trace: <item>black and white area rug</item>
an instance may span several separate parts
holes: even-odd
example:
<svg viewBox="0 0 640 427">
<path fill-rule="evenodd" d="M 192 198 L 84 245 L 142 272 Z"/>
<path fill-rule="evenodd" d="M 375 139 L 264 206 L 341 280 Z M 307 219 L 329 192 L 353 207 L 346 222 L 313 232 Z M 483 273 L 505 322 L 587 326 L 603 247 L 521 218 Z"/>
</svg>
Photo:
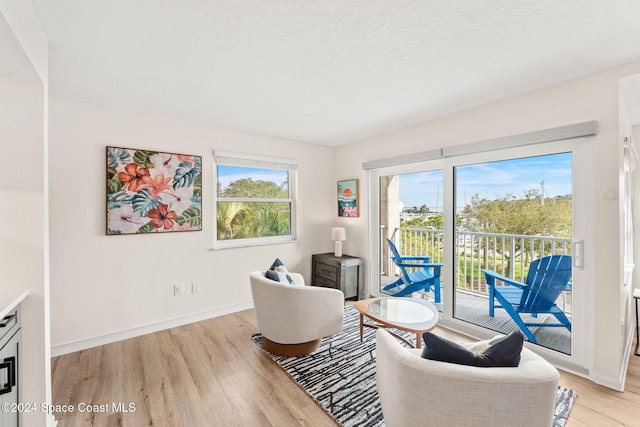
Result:
<svg viewBox="0 0 640 427">
<path fill-rule="evenodd" d="M 264 351 L 279 365 L 320 405 L 341 425 L 347 427 L 384 427 L 384 422 L 375 382 L 375 329 L 365 328 L 363 343 L 359 338 L 359 314 L 353 306 L 346 306 L 344 312 L 344 327 L 342 332 L 323 339 L 320 348 L 314 353 L 299 357 L 289 357 L 277 356 Z M 572 390 L 559 387 L 556 399 L 556 409 L 553 427 L 564 427 L 576 396 Z M 252 339 L 262 348 L 262 334 L 253 334 Z M 408 338 L 409 334 L 402 331 L 393 331 Z"/>
</svg>

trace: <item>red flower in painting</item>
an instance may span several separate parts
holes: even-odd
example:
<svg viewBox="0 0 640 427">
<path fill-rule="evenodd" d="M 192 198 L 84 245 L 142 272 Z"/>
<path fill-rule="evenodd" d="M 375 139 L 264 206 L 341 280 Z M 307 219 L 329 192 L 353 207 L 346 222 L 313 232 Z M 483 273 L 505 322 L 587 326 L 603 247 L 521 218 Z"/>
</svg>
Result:
<svg viewBox="0 0 640 427">
<path fill-rule="evenodd" d="M 137 192 L 140 188 L 144 182 L 144 178 L 150 176 L 149 170 L 146 168 L 140 168 L 134 163 L 130 163 L 125 166 L 125 171 L 118 173 L 118 178 L 122 183 L 127 184 L 127 189 L 130 191 Z"/>
<path fill-rule="evenodd" d="M 163 174 L 157 174 L 153 179 L 149 176 L 141 177 L 144 184 L 138 187 L 139 189 L 148 188 L 151 190 L 152 199 L 156 199 L 162 191 L 171 189 L 173 187 L 171 185 L 172 177 L 165 178 Z"/>
<path fill-rule="evenodd" d="M 177 219 L 177 215 L 175 211 L 169 211 L 169 206 L 166 204 L 161 204 L 156 208 L 148 211 L 147 216 L 151 219 L 151 223 L 154 228 L 159 229 L 164 227 L 165 230 L 168 230 L 172 228 L 174 223 L 173 220 Z"/>
<path fill-rule="evenodd" d="M 183 155 L 177 154 L 179 155 L 176 155 L 180 161 L 181 162 L 190 162 L 195 164 L 196 163 L 193 155 Z"/>
</svg>

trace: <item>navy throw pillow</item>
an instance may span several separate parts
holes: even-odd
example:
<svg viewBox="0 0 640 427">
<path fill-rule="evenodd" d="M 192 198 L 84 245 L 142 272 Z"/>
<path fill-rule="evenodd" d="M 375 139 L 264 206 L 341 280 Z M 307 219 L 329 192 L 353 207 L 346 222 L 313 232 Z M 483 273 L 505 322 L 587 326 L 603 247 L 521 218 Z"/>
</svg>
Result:
<svg viewBox="0 0 640 427">
<path fill-rule="evenodd" d="M 292 284 L 294 283 L 293 279 L 288 275 L 288 271 L 280 259 L 276 258 L 270 267 L 265 273 L 265 277 L 275 281 Z"/>
<path fill-rule="evenodd" d="M 524 338 L 522 334 L 517 330 L 504 337 L 492 341 L 491 346 L 481 354 L 475 354 L 458 344 L 429 332 L 424 332 L 423 335 L 425 346 L 422 353 L 422 357 L 426 359 L 479 367 L 517 367 L 520 361 Z"/>
</svg>

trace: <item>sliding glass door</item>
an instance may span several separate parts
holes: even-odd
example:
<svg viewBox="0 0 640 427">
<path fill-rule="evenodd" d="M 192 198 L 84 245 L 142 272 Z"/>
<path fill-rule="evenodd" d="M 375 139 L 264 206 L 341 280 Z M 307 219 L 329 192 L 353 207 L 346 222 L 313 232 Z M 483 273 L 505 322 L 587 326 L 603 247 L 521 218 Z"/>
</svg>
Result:
<svg viewBox="0 0 640 427">
<path fill-rule="evenodd" d="M 442 264 L 440 302 L 438 306 L 442 313 L 441 324 L 482 338 L 521 329 L 519 323 L 540 324 L 558 323 L 558 318 L 568 319 L 560 326 L 527 326 L 531 333 L 529 341 L 562 358 L 578 361 L 583 353 L 589 320 L 585 313 L 585 276 L 590 266 L 584 262 L 585 232 L 589 215 L 584 206 L 589 182 L 588 139 L 578 139 L 455 156 L 425 162 L 370 170 L 370 196 L 376 207 L 371 213 L 374 221 L 371 230 L 376 275 L 370 293 L 377 296 L 395 295 L 403 284 L 399 279 L 400 272 L 392 261 L 389 240 L 403 256 L 428 257 L 430 262 Z M 525 283 L 532 262 L 549 255 L 563 255 L 569 266 L 568 279 L 552 302 L 561 313 L 521 313 L 514 301 L 515 311 L 500 308 L 496 298 L 490 298 L 490 285 L 483 270 L 490 270 L 515 282 Z M 424 289 L 402 296 L 436 300 L 434 289 Z M 494 290 L 506 291 L 505 282 L 497 281 Z M 490 300 L 494 301 L 492 314 Z"/>
<path fill-rule="evenodd" d="M 443 236 L 443 171 L 439 169 L 431 169 L 436 165 L 425 165 L 418 170 L 404 169 L 386 171 L 378 177 L 379 199 L 379 237 L 378 241 L 380 273 L 377 292 L 382 295 L 402 295 L 405 285 L 401 280 L 401 271 L 392 261 L 392 244 L 401 255 L 409 255 L 415 257 L 426 257 L 432 263 L 442 263 L 444 257 Z M 417 291 L 405 296 L 424 298 L 437 302 L 434 288 L 419 288 Z M 416 269 L 409 269 L 410 273 Z"/>
<path fill-rule="evenodd" d="M 456 225 L 455 232 L 455 299 L 454 318 L 504 334 L 520 329 L 531 334 L 529 338 L 538 344 L 566 354 L 571 354 L 572 285 L 570 272 L 563 276 L 564 284 L 554 281 L 559 275 L 548 274 L 537 283 L 541 288 L 538 296 L 532 287 L 523 289 L 533 261 L 553 255 L 564 255 L 569 267 L 572 247 L 572 152 L 559 153 L 482 162 L 455 166 L 454 171 Z M 563 327 L 551 312 L 557 309 L 566 315 Z M 498 280 L 487 282 L 492 276 L 487 270 L 512 281 Z M 494 306 L 502 304 L 506 307 L 490 309 L 492 291 L 496 294 Z M 528 294 L 540 300 L 524 304 Z M 543 298 L 550 295 L 554 300 L 550 307 Z M 504 294 L 509 303 L 497 300 Z"/>
</svg>

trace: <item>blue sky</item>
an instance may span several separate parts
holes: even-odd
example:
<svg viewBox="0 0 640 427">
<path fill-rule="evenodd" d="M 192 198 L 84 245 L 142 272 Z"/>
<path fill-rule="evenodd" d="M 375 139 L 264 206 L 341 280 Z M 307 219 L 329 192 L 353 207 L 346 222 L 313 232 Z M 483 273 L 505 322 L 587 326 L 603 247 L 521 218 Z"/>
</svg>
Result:
<svg viewBox="0 0 640 427">
<path fill-rule="evenodd" d="M 244 178 L 248 175 L 255 181 L 260 180 L 275 182 L 278 186 L 287 181 L 288 177 L 287 171 L 283 170 L 266 169 L 229 166 L 217 166 L 218 180 L 222 185 L 224 189 L 233 181 Z"/>
<path fill-rule="evenodd" d="M 544 181 L 545 194 L 549 197 L 571 194 L 571 153 L 563 153 L 550 155 L 462 166 L 456 167 L 457 199 L 458 208 L 464 207 L 465 201 L 470 201 L 472 196 L 477 194 L 482 198 L 492 199 L 507 194 L 512 194 L 519 198 L 527 191 L 534 188 L 540 191 L 542 181 Z M 400 199 L 405 207 L 426 205 L 431 209 L 442 210 L 443 200 L 443 175 L 441 170 L 435 171 L 400 175 Z"/>
<path fill-rule="evenodd" d="M 460 209 L 476 194 L 483 198 L 492 199 L 509 193 L 519 197 L 532 188 L 540 190 L 540 183 L 544 181 L 545 191 L 548 197 L 571 194 L 571 153 L 557 154 L 462 166 L 456 167 L 457 197 L 457 204 Z M 400 199 L 405 207 L 426 205 L 431 209 L 442 210 L 443 200 L 443 172 L 437 171 L 416 173 L 400 175 Z M 225 188 L 231 182 L 246 176 L 247 169 L 255 180 L 265 180 L 272 181 L 280 185 L 287 180 L 287 171 L 267 169 L 261 169 L 227 166 L 218 166 L 218 178 Z"/>
</svg>

